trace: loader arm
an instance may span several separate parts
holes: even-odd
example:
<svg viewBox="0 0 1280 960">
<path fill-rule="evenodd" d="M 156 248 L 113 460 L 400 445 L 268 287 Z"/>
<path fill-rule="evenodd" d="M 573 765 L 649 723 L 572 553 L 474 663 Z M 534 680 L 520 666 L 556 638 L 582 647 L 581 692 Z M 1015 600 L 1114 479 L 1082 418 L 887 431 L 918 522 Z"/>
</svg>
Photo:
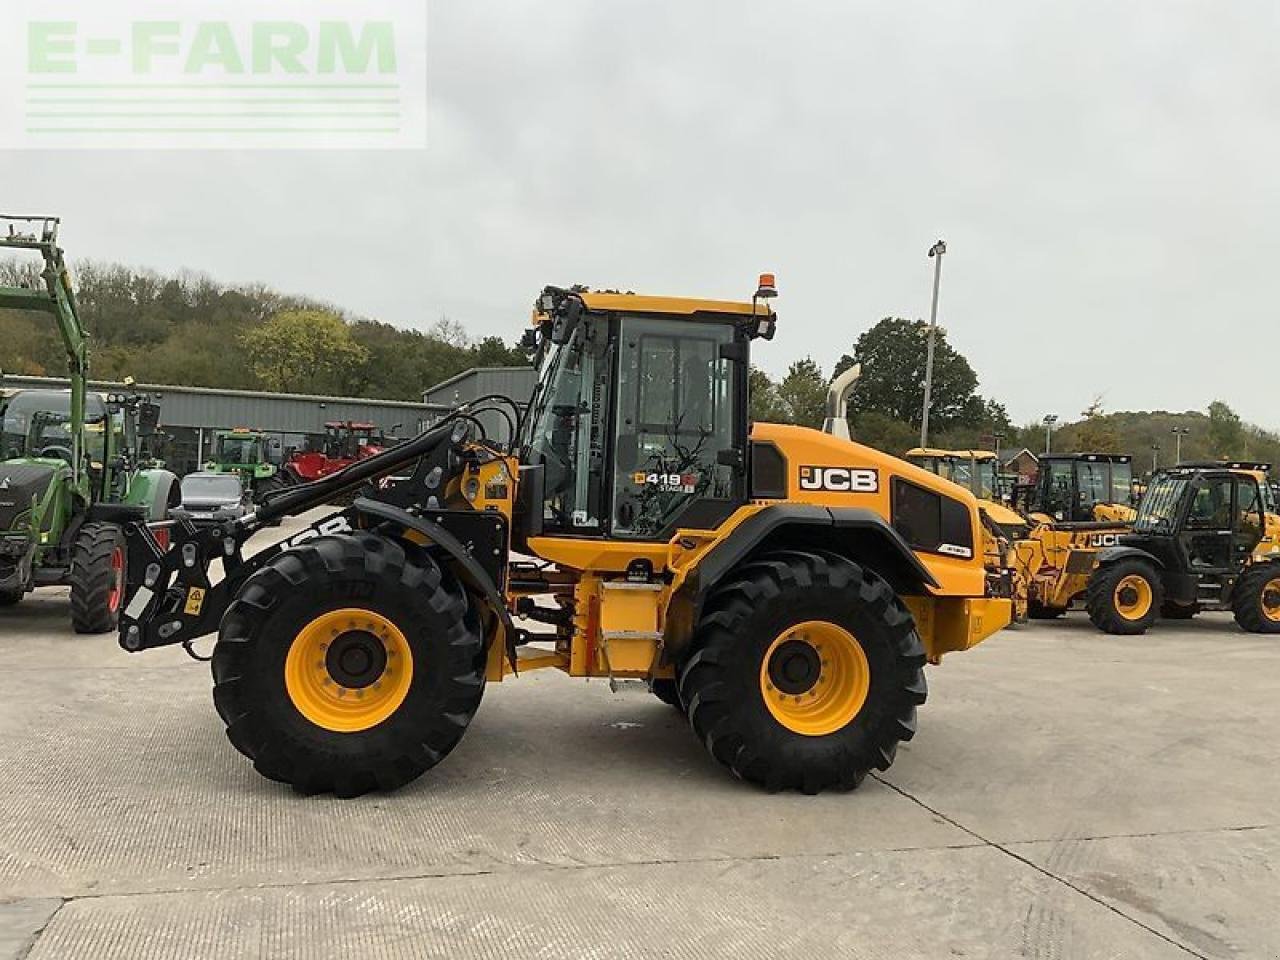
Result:
<svg viewBox="0 0 1280 960">
<path fill-rule="evenodd" d="M 449 480 L 466 454 L 470 431 L 469 418 L 454 416 L 409 442 L 357 462 L 326 477 L 270 494 L 257 511 L 229 523 L 198 527 L 183 518 L 159 526 L 134 521 L 126 529 L 128 583 L 119 628 L 119 643 L 129 653 L 176 643 L 188 648 L 195 639 L 216 631 L 227 608 L 244 582 L 281 552 L 314 537 L 396 522 L 402 516 L 401 529 L 416 529 L 418 538 L 449 555 L 469 579 L 487 588 L 481 591 L 492 604 L 506 563 L 507 520 L 499 515 L 445 508 L 442 502 Z M 249 538 L 278 519 L 324 506 L 339 496 L 376 481 L 386 481 L 376 503 L 360 498 L 350 507 L 333 512 L 304 531 L 246 558 L 243 547 Z M 477 541 L 477 520 L 483 520 L 492 544 L 485 552 L 490 566 L 480 568 L 465 544 Z M 504 608 L 496 612 L 511 643 L 515 631 Z M 212 561 L 221 559 L 224 575 L 217 583 L 210 579 Z M 159 529 L 169 530 L 167 546 L 156 536 Z"/>
<path fill-rule="evenodd" d="M 70 386 L 70 404 L 73 462 L 77 487 L 87 492 L 88 476 L 84 459 L 85 445 L 84 428 L 89 356 L 89 337 L 81 322 L 76 299 L 62 250 L 57 243 L 59 218 L 4 215 L 0 213 L 0 225 L 8 225 L 7 235 L 0 235 L 0 249 L 21 249 L 39 252 L 45 261 L 40 277 L 44 283 L 44 290 L 5 286 L 0 287 L 0 308 L 44 312 L 53 317 L 65 349 Z M 24 233 L 18 228 L 38 226 L 39 233 Z"/>
</svg>

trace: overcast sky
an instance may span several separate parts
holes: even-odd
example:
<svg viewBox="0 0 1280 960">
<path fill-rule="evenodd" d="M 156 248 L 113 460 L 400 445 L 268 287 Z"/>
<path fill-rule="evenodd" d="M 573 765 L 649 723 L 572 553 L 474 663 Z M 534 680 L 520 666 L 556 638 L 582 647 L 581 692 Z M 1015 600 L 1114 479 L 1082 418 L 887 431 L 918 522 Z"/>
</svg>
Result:
<svg viewBox="0 0 1280 960">
<path fill-rule="evenodd" d="M 778 3 L 592 0 L 493 2 L 434 0 L 430 8 L 429 148 L 424 152 L 0 152 L 2 206 L 62 215 L 68 253 L 161 269 L 194 268 L 229 283 L 260 281 L 399 325 L 424 326 L 447 313 L 474 334 L 516 337 L 542 284 L 574 284 L 726 298 L 748 298 L 762 269 L 778 273 L 780 330 L 755 358 L 775 375 L 806 353 L 829 369 L 860 332 L 884 315 L 927 316 L 931 268 L 925 252 L 939 235 L 948 241 L 939 317 L 979 374 L 982 391 L 1005 402 L 1019 423 L 1053 412 L 1072 419 L 1100 392 L 1108 409 L 1199 408 L 1220 397 L 1252 421 L 1278 428 L 1276 266 L 1280 261 L 1280 76 L 1276 69 L 1280 5 L 1273 0 L 886 2 Z"/>
</svg>

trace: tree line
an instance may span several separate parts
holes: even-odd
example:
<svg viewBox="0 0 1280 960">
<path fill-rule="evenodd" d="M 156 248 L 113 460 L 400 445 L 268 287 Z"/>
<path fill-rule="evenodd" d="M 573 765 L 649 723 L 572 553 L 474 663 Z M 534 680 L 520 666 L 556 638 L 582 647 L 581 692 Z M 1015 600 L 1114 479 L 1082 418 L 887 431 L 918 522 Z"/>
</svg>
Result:
<svg viewBox="0 0 1280 960">
<path fill-rule="evenodd" d="M 863 365 L 849 403 L 851 434 L 860 442 L 899 456 L 919 443 L 928 324 L 889 317 L 881 320 L 856 339 L 851 352 L 842 356 L 828 376 L 818 363 L 807 357 L 791 364 L 785 376 L 776 381 L 756 367 L 751 370 L 751 410 L 753 419 L 821 427 L 825 417 L 825 401 L 830 380 L 856 362 Z M 1280 464 L 1280 434 L 1245 422 L 1225 401 L 1214 400 L 1206 410 L 1106 412 L 1098 397 L 1075 420 L 1063 419 L 1052 433 L 1052 449 L 1073 452 L 1128 453 L 1135 458 L 1136 472 L 1173 464 L 1180 445 L 1181 460 L 1250 460 Z M 1042 423 L 1013 424 L 1003 404 L 978 392 L 979 378 L 968 360 L 947 342 L 945 329 L 937 332 L 931 401 L 930 446 L 945 449 L 992 449 L 998 438 L 1001 450 L 1012 454 L 1024 447 L 1039 455 L 1045 448 L 1045 428 Z"/>
<path fill-rule="evenodd" d="M 423 389 L 474 366 L 527 365 L 524 354 L 498 337 L 472 338 L 458 322 L 442 316 L 424 331 L 399 329 L 304 297 L 288 296 L 263 285 L 229 286 L 190 272 L 167 276 L 114 264 L 81 261 L 72 269 L 82 321 L 92 337 L 92 376 L 115 381 L 130 376 L 143 382 L 419 401 Z M 45 316 L 0 309 L 0 370 L 15 374 L 65 376 L 65 354 L 56 328 Z M 38 267 L 28 261 L 0 260 L 0 285 L 39 285 Z"/>
<path fill-rule="evenodd" d="M 283 294 L 263 285 L 231 286 L 192 271 L 170 275 L 88 260 L 73 270 L 83 322 L 93 337 L 93 376 L 114 381 L 130 376 L 142 382 L 412 400 L 420 399 L 423 389 L 475 366 L 527 365 L 525 353 L 495 336 L 473 339 L 459 322 L 443 316 L 425 330 L 403 330 L 311 299 Z M 899 455 L 917 444 L 923 395 L 926 323 L 887 316 L 862 333 L 829 373 L 810 357 L 795 361 L 779 381 L 756 367 L 750 373 L 751 416 L 756 420 L 822 426 L 828 382 L 855 362 L 863 366 L 851 398 L 851 432 L 860 442 Z M 1214 401 L 1206 411 L 1105 412 L 1099 399 L 1054 432 L 1054 449 L 1130 453 L 1138 464 L 1174 462 L 1175 428 L 1183 429 L 1182 459 L 1251 459 L 1280 463 L 1280 435 L 1244 422 L 1224 401 Z M 937 330 L 931 409 L 930 445 L 953 449 L 990 448 L 999 433 L 1002 450 L 1044 450 L 1044 427 L 1038 423 L 1014 425 L 1002 403 L 980 393 L 976 370 Z M 64 351 L 52 322 L 28 313 L 0 310 L 0 370 L 16 374 L 59 376 L 65 373 Z M 32 262 L 0 260 L 0 285 L 39 285 L 38 267 Z"/>
</svg>

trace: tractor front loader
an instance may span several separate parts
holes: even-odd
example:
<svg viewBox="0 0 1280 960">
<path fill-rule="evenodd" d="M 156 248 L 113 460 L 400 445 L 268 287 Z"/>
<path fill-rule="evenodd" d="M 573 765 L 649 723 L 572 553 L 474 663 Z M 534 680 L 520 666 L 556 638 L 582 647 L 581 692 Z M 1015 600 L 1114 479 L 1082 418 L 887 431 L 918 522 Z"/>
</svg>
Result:
<svg viewBox="0 0 1280 960">
<path fill-rule="evenodd" d="M 88 394 L 89 345 L 57 236 L 58 218 L 0 216 L 9 231 L 0 238 L 0 250 L 34 251 L 44 259 L 39 285 L 34 288 L 0 286 L 0 307 L 46 314 L 55 322 L 66 351 L 70 384 L 69 391 L 23 390 L 5 397 L 0 475 L 0 604 L 12 605 L 37 586 L 70 585 L 72 624 L 78 633 L 100 633 L 115 629 L 124 589 L 124 522 L 162 519 L 177 497 L 176 477 L 167 470 L 144 468 L 140 456 L 141 439 L 155 428 L 159 406 L 134 392 L 101 396 Z"/>
<path fill-rule="evenodd" d="M 775 789 L 848 789 L 893 762 L 898 744 L 915 735 L 917 707 L 926 699 L 925 664 L 978 643 L 1010 622 L 1010 600 L 991 595 L 981 553 L 982 526 L 973 494 L 903 461 L 815 429 L 748 422 L 748 370 L 752 340 L 774 335 L 773 278 L 765 276 L 751 302 L 680 299 L 547 287 L 538 298 L 528 340 L 540 377 L 527 411 L 498 396 L 461 408 L 418 437 L 316 480 L 273 493 L 246 518 L 201 529 L 175 520 L 168 551 L 144 522 L 129 527 L 128 599 L 120 625 L 120 644 L 130 652 L 218 635 L 211 655 L 215 704 L 231 741 L 263 774 L 306 792 L 332 791 L 343 796 L 399 787 L 441 761 L 458 742 L 478 707 L 486 684 L 536 669 L 556 669 L 575 677 L 641 681 L 680 710 L 713 757 L 742 778 Z M 244 542 L 266 525 L 354 493 L 354 503 L 246 559 Z M 502 405 L 520 425 L 512 443 L 491 441 L 475 415 L 486 405 Z"/>
</svg>

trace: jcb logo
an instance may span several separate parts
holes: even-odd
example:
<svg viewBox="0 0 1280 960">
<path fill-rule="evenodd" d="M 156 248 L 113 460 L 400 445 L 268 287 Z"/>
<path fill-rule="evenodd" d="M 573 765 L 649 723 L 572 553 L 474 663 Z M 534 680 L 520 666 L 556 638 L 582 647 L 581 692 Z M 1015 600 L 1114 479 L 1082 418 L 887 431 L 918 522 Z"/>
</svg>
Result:
<svg viewBox="0 0 1280 960">
<path fill-rule="evenodd" d="M 317 537 L 341 533 L 349 533 L 352 529 L 348 520 L 342 514 L 327 519 L 286 541 L 286 547 L 295 547 Z"/>
<path fill-rule="evenodd" d="M 878 471 L 866 468 L 855 468 L 828 466 L 800 466 L 799 485 L 801 490 L 858 493 L 876 493 L 879 489 Z"/>
<path fill-rule="evenodd" d="M 1088 546 L 1095 548 L 1099 548 L 1115 546 L 1119 544 L 1119 533 L 1095 533 L 1088 536 Z"/>
</svg>

